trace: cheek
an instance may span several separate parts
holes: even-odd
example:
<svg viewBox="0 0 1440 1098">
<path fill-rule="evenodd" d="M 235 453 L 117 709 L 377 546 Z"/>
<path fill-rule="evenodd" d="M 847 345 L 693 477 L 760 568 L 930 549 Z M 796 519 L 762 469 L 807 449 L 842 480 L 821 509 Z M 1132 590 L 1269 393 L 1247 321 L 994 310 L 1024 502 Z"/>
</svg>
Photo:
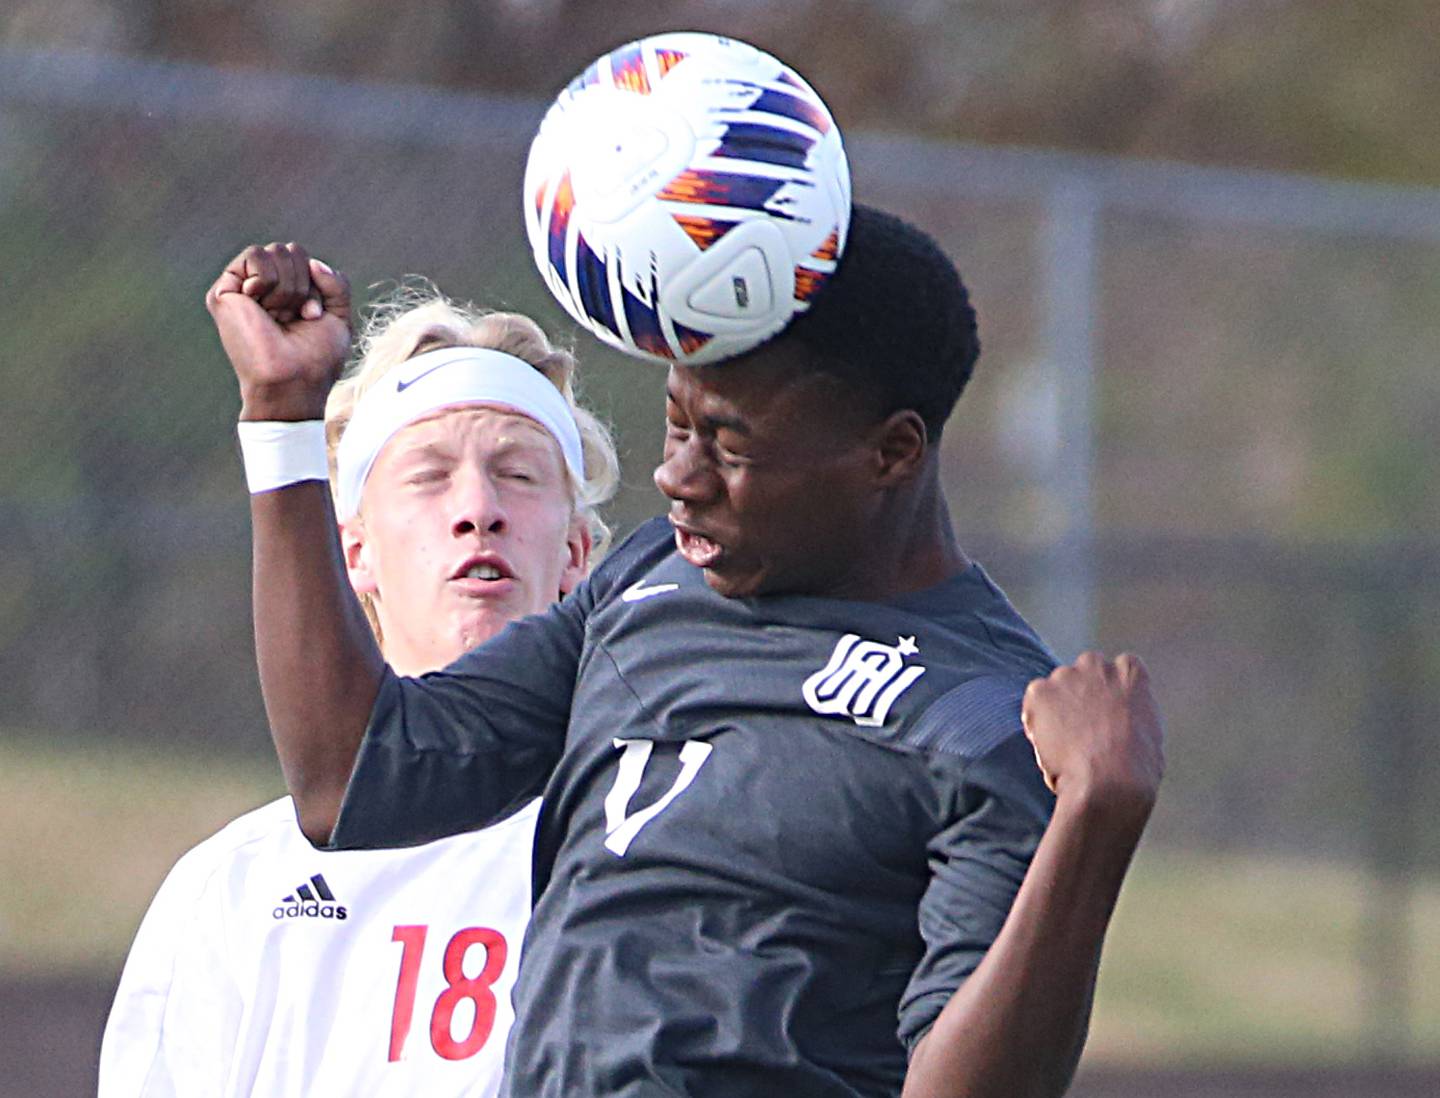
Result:
<svg viewBox="0 0 1440 1098">
<path fill-rule="evenodd" d="M 374 534 L 370 545 L 372 566 L 383 597 L 386 590 L 401 591 L 414 588 L 418 580 L 429 574 L 438 555 L 435 539 L 420 515 L 407 514 L 403 508 L 394 508 L 386 513 L 386 520 Z"/>
<path fill-rule="evenodd" d="M 727 492 L 731 505 L 735 512 L 763 529 L 777 525 L 785 526 L 794 523 L 797 513 L 808 510 L 812 494 L 824 495 L 823 490 L 813 481 L 796 478 L 779 478 L 770 472 L 756 476 L 745 469 L 730 477 Z"/>
<path fill-rule="evenodd" d="M 543 559 L 547 565 L 554 561 L 565 559 L 568 553 L 567 540 L 573 513 L 568 501 L 560 502 L 533 500 L 509 509 L 517 541 L 533 559 Z"/>
<path fill-rule="evenodd" d="M 824 552 L 836 543 L 839 533 L 851 525 L 853 518 L 846 505 L 850 489 L 829 470 L 813 469 L 803 476 L 788 477 L 781 481 L 741 483 L 735 485 L 731 497 L 736 513 L 748 528 L 748 539 L 776 554 L 787 556 Z"/>
</svg>

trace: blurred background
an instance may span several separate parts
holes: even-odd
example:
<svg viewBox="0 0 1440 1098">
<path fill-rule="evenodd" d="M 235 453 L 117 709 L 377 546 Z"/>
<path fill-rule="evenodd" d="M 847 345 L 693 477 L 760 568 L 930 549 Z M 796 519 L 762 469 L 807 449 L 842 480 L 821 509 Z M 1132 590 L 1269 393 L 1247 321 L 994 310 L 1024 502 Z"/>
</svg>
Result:
<svg viewBox="0 0 1440 1098">
<path fill-rule="evenodd" d="M 806 73 L 845 128 L 858 199 L 898 211 L 932 232 L 962 268 L 980 310 L 985 355 L 945 437 L 946 484 L 963 542 L 1066 657 L 1091 644 L 1143 653 L 1168 719 L 1171 761 L 1164 797 L 1112 928 L 1079 1095 L 1436 1095 L 1440 1088 L 1440 771 L 1432 730 L 1440 713 L 1440 198 L 1440 5 L 1418 0 L 1359 5 L 1321 0 L 457 0 L 405 5 L 359 0 L 8 0 L 0 19 L 0 884 L 0 1095 L 72 1095 L 91 1091 L 100 1030 L 128 943 L 154 890 L 176 856 L 235 815 L 282 792 L 257 692 L 251 648 L 247 508 L 232 426 L 239 399 L 200 300 L 221 264 L 248 242 L 295 239 L 349 272 L 363 296 L 410 272 L 431 275 L 451 295 L 532 313 L 582 351 L 587 397 L 618 429 L 626 484 L 612 515 L 623 531 L 660 508 L 650 480 L 664 410 L 658 372 L 615 356 L 574 329 L 547 297 L 524 246 L 518 191 L 528 139 L 552 93 L 604 49 L 662 29 L 704 29 L 752 40 Z"/>
</svg>

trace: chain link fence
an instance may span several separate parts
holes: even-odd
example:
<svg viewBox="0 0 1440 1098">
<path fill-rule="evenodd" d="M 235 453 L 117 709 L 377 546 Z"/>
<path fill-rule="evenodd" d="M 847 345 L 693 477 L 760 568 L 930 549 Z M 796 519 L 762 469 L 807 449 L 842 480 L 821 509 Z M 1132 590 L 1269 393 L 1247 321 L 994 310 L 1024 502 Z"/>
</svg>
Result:
<svg viewBox="0 0 1440 1098">
<path fill-rule="evenodd" d="M 1365 863 L 1375 884 L 1365 930 L 1353 941 L 1360 1012 L 1354 1054 L 1400 1055 L 1417 1038 L 1434 1055 L 1440 1035 L 1413 1033 L 1407 981 L 1410 882 L 1437 869 L 1439 768 L 1424 744 L 1440 695 L 1440 465 L 1432 429 L 1440 419 L 1440 193 L 851 135 L 856 195 L 926 226 L 958 261 L 980 307 L 985 354 L 945 438 L 946 480 L 961 539 L 1067 656 L 1083 645 L 1133 648 L 1147 657 L 1169 720 L 1172 771 L 1151 840 L 1155 847 L 1274 853 Z M 52 53 L 0 52 L 0 669 L 9 731 L 182 746 L 249 758 L 269 751 L 252 662 L 246 501 L 231 425 L 239 402 L 201 301 L 219 266 L 247 242 L 294 239 L 348 272 L 359 289 L 420 272 L 454 296 L 534 314 L 554 333 L 573 332 L 532 271 L 520 219 L 519 178 L 541 103 Z M 658 374 L 579 337 L 588 400 L 618 428 L 626 483 L 612 515 L 622 531 L 660 508 L 648 475 L 659 448 L 663 398 Z"/>
</svg>

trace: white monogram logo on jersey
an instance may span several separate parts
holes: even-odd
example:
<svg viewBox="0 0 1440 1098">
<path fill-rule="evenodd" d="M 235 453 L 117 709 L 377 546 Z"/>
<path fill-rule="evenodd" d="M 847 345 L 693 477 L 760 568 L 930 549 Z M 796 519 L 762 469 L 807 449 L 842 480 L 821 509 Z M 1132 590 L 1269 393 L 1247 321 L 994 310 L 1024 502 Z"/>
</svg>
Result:
<svg viewBox="0 0 1440 1098">
<path fill-rule="evenodd" d="M 803 697 L 813 710 L 824 715 L 848 715 L 860 726 L 873 727 L 882 725 L 897 698 L 925 673 L 925 667 L 917 665 L 905 666 L 905 656 L 919 654 L 914 636 L 899 638 L 895 647 L 865 640 L 854 634 L 845 634 L 837 644 L 826 666 L 806 680 L 803 686 Z"/>
<path fill-rule="evenodd" d="M 618 856 L 624 856 L 629 846 L 641 829 L 674 801 L 691 783 L 713 749 L 710 743 L 698 740 L 688 741 L 679 750 L 680 771 L 668 791 L 650 806 L 628 815 L 629 802 L 638 789 L 654 746 L 652 740 L 616 738 L 613 742 L 617 749 L 623 750 L 614 786 L 604 801 L 607 835 L 604 846 Z"/>
</svg>

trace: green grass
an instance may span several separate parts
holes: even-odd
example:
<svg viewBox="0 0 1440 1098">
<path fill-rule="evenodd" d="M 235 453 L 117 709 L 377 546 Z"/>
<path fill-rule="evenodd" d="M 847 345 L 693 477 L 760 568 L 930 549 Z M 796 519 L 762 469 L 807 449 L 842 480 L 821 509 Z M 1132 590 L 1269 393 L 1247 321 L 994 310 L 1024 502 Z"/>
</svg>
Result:
<svg viewBox="0 0 1440 1098">
<path fill-rule="evenodd" d="M 1366 1004 L 1361 958 L 1362 930 L 1372 884 L 1357 868 L 1332 862 L 1196 852 L 1146 846 L 1135 864 L 1107 943 L 1088 1056 L 1092 1062 L 1135 1064 L 1341 1063 L 1365 1056 Z M 0 944 L 0 977 L 115 972 L 149 899 L 177 856 L 235 816 L 282 793 L 276 766 L 113 746 L 59 747 L 12 735 L 0 743 Z M 1409 910 L 1411 1047 L 1416 1058 L 1440 1059 L 1440 876 L 1415 881 Z"/>
<path fill-rule="evenodd" d="M 1142 1064 L 1206 1063 L 1345 1062 L 1365 1057 L 1370 1026 L 1361 945 L 1372 885 L 1363 871 L 1340 863 L 1294 858 L 1212 854 L 1145 848 L 1132 871 L 1107 940 L 1089 1052 L 1096 1061 Z M 1410 1051 L 1418 1058 L 1440 1059 L 1440 878 L 1415 880 L 1406 922 L 1411 936 L 1409 954 Z"/>
<path fill-rule="evenodd" d="M 7 734 L 0 742 L 0 904 L 0 977 L 116 970 L 154 892 L 177 856 L 232 818 L 283 793 L 277 766 L 107 745 L 81 747 L 49 745 L 37 738 Z"/>
</svg>

